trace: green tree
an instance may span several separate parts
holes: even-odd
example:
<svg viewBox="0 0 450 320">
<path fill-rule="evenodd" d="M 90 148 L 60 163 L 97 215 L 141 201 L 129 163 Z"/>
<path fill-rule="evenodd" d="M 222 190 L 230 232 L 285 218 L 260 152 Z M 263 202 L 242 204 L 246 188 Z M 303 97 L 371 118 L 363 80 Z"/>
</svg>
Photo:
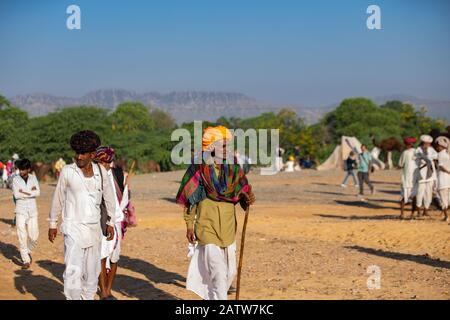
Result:
<svg viewBox="0 0 450 320">
<path fill-rule="evenodd" d="M 120 132 L 130 132 L 144 130 L 151 130 L 156 126 L 151 116 L 148 108 L 141 103 L 137 102 L 127 102 L 119 105 L 116 109 L 111 115 L 112 130 Z"/>
</svg>

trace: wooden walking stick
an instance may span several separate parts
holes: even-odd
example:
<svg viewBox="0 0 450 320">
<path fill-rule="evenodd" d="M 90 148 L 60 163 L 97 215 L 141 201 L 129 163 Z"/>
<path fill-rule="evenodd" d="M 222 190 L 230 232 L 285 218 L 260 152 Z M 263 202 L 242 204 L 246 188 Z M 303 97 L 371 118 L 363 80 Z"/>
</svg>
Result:
<svg viewBox="0 0 450 320">
<path fill-rule="evenodd" d="M 243 256 L 245 243 L 245 239 L 246 229 L 248 221 L 250 206 L 247 206 L 247 208 L 245 212 L 245 216 L 244 220 L 243 229 L 241 237 L 241 241 L 240 252 L 238 268 L 237 274 L 236 295 L 236 300 L 239 300 L 240 288 L 241 271 L 242 271 Z"/>
<path fill-rule="evenodd" d="M 136 160 L 134 160 L 131 166 L 128 174 L 125 181 L 124 188 L 128 185 L 128 180 L 130 176 L 135 172 L 133 172 L 136 162 Z"/>
</svg>

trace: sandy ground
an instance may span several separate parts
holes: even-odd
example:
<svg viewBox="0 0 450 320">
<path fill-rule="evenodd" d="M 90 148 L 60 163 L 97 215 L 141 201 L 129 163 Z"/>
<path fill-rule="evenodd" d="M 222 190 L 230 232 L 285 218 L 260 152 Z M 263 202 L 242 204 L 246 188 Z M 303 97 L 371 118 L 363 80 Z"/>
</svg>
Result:
<svg viewBox="0 0 450 320">
<path fill-rule="evenodd" d="M 395 171 L 376 173 L 373 178 L 377 189 L 376 194 L 368 197 L 368 203 L 359 202 L 354 187 L 343 189 L 339 186 L 344 173 L 304 171 L 299 173 L 261 176 L 253 172 L 249 177 L 257 197 L 257 204 L 251 209 L 247 233 L 241 297 L 248 299 L 450 299 L 450 226 L 442 221 L 438 212 L 433 212 L 431 219 L 404 221 L 398 220 L 399 172 Z M 118 299 L 199 299 L 196 295 L 184 289 L 188 262 L 184 223 L 181 210 L 173 201 L 183 172 L 135 176 L 132 181 L 134 201 L 139 219 L 139 226 L 128 231 L 124 242 L 114 292 Z M 62 299 L 63 247 L 61 234 L 53 245 L 47 239 L 47 218 L 51 196 L 55 186 L 51 183 L 42 185 L 42 196 L 38 199 L 40 230 L 39 245 L 33 255 L 34 261 L 31 270 L 21 271 L 15 228 L 12 226 L 13 208 L 10 191 L 0 190 L 0 270 L 0 299 Z M 369 290 L 367 267 L 377 265 L 381 271 L 381 289 Z M 242 210 L 238 208 L 239 230 L 242 226 Z"/>
</svg>

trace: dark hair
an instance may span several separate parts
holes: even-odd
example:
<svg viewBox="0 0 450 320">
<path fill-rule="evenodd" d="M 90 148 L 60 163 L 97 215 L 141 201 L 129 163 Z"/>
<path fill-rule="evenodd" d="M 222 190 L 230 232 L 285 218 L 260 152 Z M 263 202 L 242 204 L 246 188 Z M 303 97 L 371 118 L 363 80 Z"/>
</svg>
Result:
<svg viewBox="0 0 450 320">
<path fill-rule="evenodd" d="M 73 150 L 78 154 L 83 154 L 93 152 L 95 152 L 97 148 L 101 145 L 101 141 L 98 135 L 94 132 L 89 130 L 84 130 L 86 131 L 81 131 L 74 134 L 70 139 L 70 145 Z"/>
<path fill-rule="evenodd" d="M 31 164 L 30 160 L 26 159 L 20 159 L 15 162 L 15 166 L 20 170 L 32 169 L 31 168 Z"/>
</svg>

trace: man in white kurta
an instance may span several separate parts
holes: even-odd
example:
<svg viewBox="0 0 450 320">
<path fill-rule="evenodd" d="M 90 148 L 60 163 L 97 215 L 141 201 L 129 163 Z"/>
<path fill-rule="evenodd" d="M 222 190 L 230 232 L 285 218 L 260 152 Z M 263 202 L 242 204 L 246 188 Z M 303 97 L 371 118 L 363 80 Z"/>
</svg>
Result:
<svg viewBox="0 0 450 320">
<path fill-rule="evenodd" d="M 401 206 L 401 214 L 400 218 L 404 218 L 404 206 L 411 201 L 411 197 L 414 184 L 414 173 L 417 168 L 415 158 L 415 152 L 414 143 L 416 142 L 416 138 L 410 137 L 404 139 L 405 146 L 406 148 L 401 155 L 399 162 L 399 166 L 402 170 L 401 179 L 401 200 L 400 198 Z"/>
<path fill-rule="evenodd" d="M 427 211 L 432 203 L 433 191 L 437 178 L 434 160 L 437 160 L 437 153 L 431 145 L 433 141 L 432 137 L 428 135 L 423 135 L 421 138 L 421 144 L 417 149 L 415 154 L 417 167 L 415 173 L 415 177 L 416 181 L 414 194 L 416 195 L 417 206 L 419 211 L 419 216 L 421 216 L 421 209 L 423 215 L 427 215 Z"/>
<path fill-rule="evenodd" d="M 82 131 L 71 137 L 71 145 L 75 152 L 74 163 L 63 168 L 55 190 L 49 220 L 50 224 L 49 235 L 49 240 L 53 242 L 56 236 L 58 217 L 62 212 L 62 222 L 60 230 L 64 236 L 65 266 L 64 279 L 64 294 L 68 300 L 93 300 L 97 290 L 98 279 L 100 272 L 100 254 L 102 235 L 102 231 L 100 223 L 101 213 L 100 206 L 103 198 L 109 218 L 107 231 L 109 239 L 112 240 L 114 234 L 115 208 L 115 202 L 113 188 L 107 176 L 105 168 L 92 162 L 95 157 L 95 150 L 100 144 L 100 140 L 96 134 L 90 131 Z"/>
<path fill-rule="evenodd" d="M 28 159 L 17 160 L 16 165 L 21 173 L 13 178 L 12 187 L 14 197 L 16 201 L 15 213 L 16 215 L 16 225 L 19 242 L 19 249 L 23 265 L 22 266 L 23 269 L 28 269 L 31 264 L 31 252 L 36 246 L 39 234 L 38 225 L 38 211 L 36 202 L 36 198 L 40 195 L 40 190 L 38 181 L 35 175 L 30 174 L 31 170 L 31 163 Z"/>
<path fill-rule="evenodd" d="M 102 239 L 101 250 L 101 271 L 99 283 L 100 289 L 100 298 L 103 300 L 115 300 L 111 292 L 113 283 L 116 275 L 118 262 L 120 258 L 121 244 L 123 235 L 122 232 L 122 224 L 125 218 L 124 212 L 129 202 L 129 189 L 127 183 L 127 177 L 121 168 L 113 168 L 113 161 L 115 157 L 115 152 L 113 148 L 109 147 L 101 147 L 97 149 L 96 161 L 104 166 L 107 171 L 107 178 L 109 179 L 114 191 L 116 208 L 115 215 L 116 218 L 114 227 L 115 231 L 114 239 L 112 241 L 108 241 L 104 235 Z"/>
<path fill-rule="evenodd" d="M 438 187 L 440 199 L 445 221 L 450 222 L 447 211 L 449 207 L 450 203 L 450 140 L 446 137 L 438 137 L 436 141 L 437 147 L 439 152 L 438 155 Z"/>
</svg>

